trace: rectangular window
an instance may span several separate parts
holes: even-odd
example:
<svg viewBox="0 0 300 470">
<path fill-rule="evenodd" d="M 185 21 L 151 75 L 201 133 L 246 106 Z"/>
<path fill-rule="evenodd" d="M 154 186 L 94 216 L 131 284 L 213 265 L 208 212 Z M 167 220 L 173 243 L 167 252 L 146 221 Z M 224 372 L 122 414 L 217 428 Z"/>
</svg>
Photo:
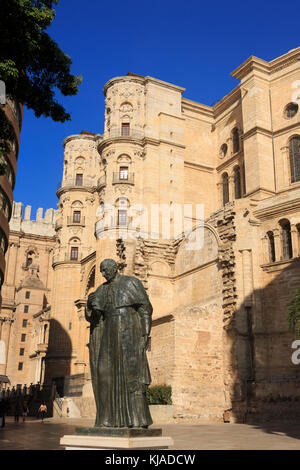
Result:
<svg viewBox="0 0 300 470">
<path fill-rule="evenodd" d="M 26 305 L 24 307 L 24 313 L 28 313 L 29 311 L 29 307 L 30 306 Z"/>
<path fill-rule="evenodd" d="M 21 337 L 21 342 L 25 342 L 26 340 L 26 334 L 22 334 Z"/>
<path fill-rule="evenodd" d="M 83 184 L 83 174 L 76 174 L 76 186 L 82 186 Z"/>
<path fill-rule="evenodd" d="M 25 298 L 28 299 L 30 298 L 30 292 L 28 291 L 26 291 Z"/>
<path fill-rule="evenodd" d="M 27 321 L 29 320 L 25 319 L 24 318 L 22 325 L 23 328 L 26 328 L 27 326 Z"/>
<path fill-rule="evenodd" d="M 74 261 L 78 260 L 78 247 L 71 247 L 71 260 L 76 260 Z"/>
<path fill-rule="evenodd" d="M 70 321 L 69 324 L 68 329 L 71 330 L 72 330 L 72 324 Z"/>
<path fill-rule="evenodd" d="M 20 348 L 19 356 L 20 354 L 20 356 L 24 356 L 25 349 L 24 348 Z"/>
<path fill-rule="evenodd" d="M 125 210 L 118 210 L 118 225 L 121 226 L 126 226 L 127 222 L 127 211 Z"/>
<path fill-rule="evenodd" d="M 121 135 L 124 136 L 129 136 L 130 134 L 130 124 L 128 123 L 122 123 L 122 130 Z"/>
<path fill-rule="evenodd" d="M 81 212 L 79 211 L 74 211 L 73 214 L 73 222 L 76 223 L 80 223 L 81 217 Z"/>
<path fill-rule="evenodd" d="M 23 370 L 23 364 L 21 361 L 18 365 L 18 370 L 21 371 Z"/>
<path fill-rule="evenodd" d="M 119 176 L 120 180 L 128 180 L 128 167 L 120 167 L 120 169 Z"/>
</svg>

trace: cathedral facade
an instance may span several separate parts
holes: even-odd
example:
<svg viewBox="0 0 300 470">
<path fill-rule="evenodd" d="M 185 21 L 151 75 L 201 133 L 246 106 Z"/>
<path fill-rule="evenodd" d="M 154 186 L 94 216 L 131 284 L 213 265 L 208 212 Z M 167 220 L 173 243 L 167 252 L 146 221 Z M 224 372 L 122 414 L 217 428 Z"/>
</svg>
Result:
<svg viewBox="0 0 300 470">
<path fill-rule="evenodd" d="M 266 416 L 273 413 L 272 403 L 284 414 L 295 408 L 299 397 L 300 367 L 291 360 L 294 335 L 287 327 L 286 308 L 293 292 L 300 282 L 300 47 L 270 62 L 252 56 L 231 74 L 239 80 L 239 86 L 212 107 L 183 98 L 184 88 L 156 79 L 132 74 L 109 80 L 104 87 L 105 107 L 104 134 L 85 132 L 67 137 L 64 142 L 64 164 L 62 182 L 57 192 L 58 210 L 38 215 L 35 223 L 23 215 L 20 205 L 14 204 L 1 314 L 13 320 L 6 340 L 9 353 L 5 372 L 15 385 L 39 381 L 45 383 L 81 377 L 84 387 L 90 382 L 88 351 L 89 326 L 83 315 L 87 297 L 103 281 L 99 268 L 102 259 L 113 258 L 118 262 L 121 274 L 137 276 L 144 284 L 154 308 L 150 347 L 148 353 L 153 385 L 165 384 L 172 386 L 173 418 L 188 417 L 197 420 L 244 420 L 250 416 Z M 21 341 L 27 327 L 27 339 Z"/>
</svg>

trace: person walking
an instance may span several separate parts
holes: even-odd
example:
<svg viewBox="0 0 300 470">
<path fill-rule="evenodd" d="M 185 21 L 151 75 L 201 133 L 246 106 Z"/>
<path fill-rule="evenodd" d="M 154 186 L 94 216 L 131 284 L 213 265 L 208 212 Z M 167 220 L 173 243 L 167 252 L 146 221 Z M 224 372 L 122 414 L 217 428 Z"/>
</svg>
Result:
<svg viewBox="0 0 300 470">
<path fill-rule="evenodd" d="M 38 414 L 41 415 L 42 419 L 42 423 L 43 422 L 45 415 L 46 417 L 47 411 L 47 407 L 44 401 L 40 406 L 39 411 L 38 409 Z"/>
<path fill-rule="evenodd" d="M 0 403 L 0 428 L 6 427 L 5 426 L 5 415 L 7 410 L 7 406 L 4 400 L 1 400 Z"/>
<path fill-rule="evenodd" d="M 25 404 L 24 404 L 22 416 L 23 418 L 23 422 L 25 422 L 27 415 L 28 417 L 29 410 L 27 405 Z"/>
<path fill-rule="evenodd" d="M 14 416 L 14 420 L 17 424 L 19 422 L 19 418 L 23 411 L 23 410 L 18 400 L 13 406 Z"/>
</svg>

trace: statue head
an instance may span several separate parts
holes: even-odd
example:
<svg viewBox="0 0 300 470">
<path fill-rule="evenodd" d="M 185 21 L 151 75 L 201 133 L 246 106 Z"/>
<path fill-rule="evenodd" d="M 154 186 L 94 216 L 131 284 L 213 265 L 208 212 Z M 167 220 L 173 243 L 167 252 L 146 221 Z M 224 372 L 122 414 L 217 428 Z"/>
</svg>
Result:
<svg viewBox="0 0 300 470">
<path fill-rule="evenodd" d="M 102 261 L 100 265 L 100 271 L 103 276 L 108 282 L 112 281 L 115 277 L 118 271 L 118 267 L 116 262 L 112 259 L 106 259 Z"/>
</svg>

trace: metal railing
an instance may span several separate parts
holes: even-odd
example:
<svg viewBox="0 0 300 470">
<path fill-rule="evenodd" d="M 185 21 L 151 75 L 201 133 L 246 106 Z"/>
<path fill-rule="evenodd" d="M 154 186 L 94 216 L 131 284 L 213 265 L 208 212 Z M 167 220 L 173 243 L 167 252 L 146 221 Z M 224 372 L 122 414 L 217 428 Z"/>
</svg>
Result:
<svg viewBox="0 0 300 470">
<path fill-rule="evenodd" d="M 63 254 L 57 254 L 52 257 L 52 264 L 59 262 L 80 262 L 82 258 L 82 257 L 81 253 L 78 253 L 78 257 L 76 258 L 69 253 L 65 253 Z"/>
<path fill-rule="evenodd" d="M 85 217 L 83 216 L 80 217 L 80 220 L 74 220 L 74 218 L 70 216 L 68 216 L 67 219 L 67 225 L 85 226 Z"/>
<path fill-rule="evenodd" d="M 95 183 L 93 178 L 87 177 L 84 176 L 82 179 L 72 178 L 64 180 L 60 183 L 57 185 L 57 190 L 68 187 L 91 187 L 95 186 Z"/>
<path fill-rule="evenodd" d="M 129 184 L 134 185 L 134 173 L 127 173 L 127 178 L 124 178 L 124 176 L 121 176 L 120 173 L 113 173 L 113 184 Z"/>
</svg>

